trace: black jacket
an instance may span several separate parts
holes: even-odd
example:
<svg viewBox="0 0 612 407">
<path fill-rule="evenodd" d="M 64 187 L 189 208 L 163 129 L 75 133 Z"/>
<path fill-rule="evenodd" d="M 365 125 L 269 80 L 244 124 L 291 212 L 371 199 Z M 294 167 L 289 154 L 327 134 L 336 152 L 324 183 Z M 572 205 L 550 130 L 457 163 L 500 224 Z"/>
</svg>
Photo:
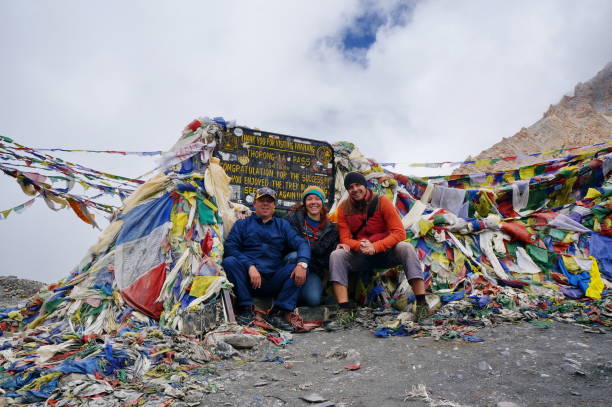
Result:
<svg viewBox="0 0 612 407">
<path fill-rule="evenodd" d="M 339 237 L 336 225 L 332 222 L 328 222 L 324 229 L 321 230 L 317 241 L 311 243 L 311 258 L 309 262 L 309 272 L 314 272 L 323 278 L 325 272 L 329 266 L 329 257 L 331 253 L 336 247 L 339 242 Z M 304 236 L 304 230 L 305 215 L 300 209 L 289 213 L 285 218 L 294 228 L 298 232 L 300 236 Z"/>
</svg>

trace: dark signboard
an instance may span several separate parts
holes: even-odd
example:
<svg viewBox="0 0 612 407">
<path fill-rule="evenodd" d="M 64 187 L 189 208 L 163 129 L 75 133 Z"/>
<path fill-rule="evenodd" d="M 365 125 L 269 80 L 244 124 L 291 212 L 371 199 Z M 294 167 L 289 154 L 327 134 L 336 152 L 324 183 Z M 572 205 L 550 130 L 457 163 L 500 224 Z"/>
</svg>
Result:
<svg viewBox="0 0 612 407">
<path fill-rule="evenodd" d="M 232 201 L 250 206 L 254 200 L 256 190 L 264 185 L 277 191 L 277 209 L 288 209 L 301 200 L 301 193 L 307 186 L 316 185 L 326 192 L 328 208 L 333 204 L 334 188 L 334 160 L 333 149 L 328 142 L 299 138 L 242 127 L 237 127 L 225 132 L 215 152 L 215 156 L 220 157 L 222 166 L 231 179 Z"/>
</svg>

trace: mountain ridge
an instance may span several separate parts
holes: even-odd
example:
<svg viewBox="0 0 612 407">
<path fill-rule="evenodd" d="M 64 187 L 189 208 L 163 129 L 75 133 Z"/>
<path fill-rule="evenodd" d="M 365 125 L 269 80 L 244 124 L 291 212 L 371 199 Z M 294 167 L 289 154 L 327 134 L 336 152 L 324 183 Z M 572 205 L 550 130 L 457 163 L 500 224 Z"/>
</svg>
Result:
<svg viewBox="0 0 612 407">
<path fill-rule="evenodd" d="M 610 62 L 588 81 L 576 85 L 572 96 L 564 95 L 557 104 L 551 105 L 539 120 L 527 128 L 523 127 L 514 135 L 503 139 L 474 157 L 468 157 L 466 161 L 524 155 L 552 150 L 586 146 L 612 141 L 612 62 Z M 520 167 L 555 158 L 567 156 L 569 152 L 563 151 L 544 157 L 529 157 L 521 160 L 509 161 L 500 161 L 491 165 L 477 167 L 473 164 L 463 165 L 454 170 L 452 174 L 463 174 L 502 171 Z"/>
</svg>

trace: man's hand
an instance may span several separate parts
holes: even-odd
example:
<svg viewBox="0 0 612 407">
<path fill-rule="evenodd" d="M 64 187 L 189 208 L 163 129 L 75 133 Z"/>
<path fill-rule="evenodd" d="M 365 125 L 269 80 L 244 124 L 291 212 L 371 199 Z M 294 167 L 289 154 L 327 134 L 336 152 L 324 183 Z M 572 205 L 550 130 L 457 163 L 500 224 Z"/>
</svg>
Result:
<svg viewBox="0 0 612 407">
<path fill-rule="evenodd" d="M 375 254 L 375 250 L 373 244 L 373 243 L 366 239 L 364 239 L 360 241 L 360 249 L 361 253 L 368 255 L 372 255 Z"/>
<path fill-rule="evenodd" d="M 350 247 L 346 244 L 339 243 L 336 248 L 337 249 L 341 249 L 347 252 L 351 251 L 350 250 Z"/>
<path fill-rule="evenodd" d="M 290 277 L 294 278 L 295 282 L 295 286 L 300 287 L 303 285 L 306 279 L 307 272 L 305 268 L 299 265 L 296 265 Z"/>
<path fill-rule="evenodd" d="M 261 286 L 261 275 L 257 269 L 253 264 L 252 266 L 250 266 L 248 270 L 248 274 L 250 279 L 251 285 L 253 289 L 259 289 Z"/>
</svg>

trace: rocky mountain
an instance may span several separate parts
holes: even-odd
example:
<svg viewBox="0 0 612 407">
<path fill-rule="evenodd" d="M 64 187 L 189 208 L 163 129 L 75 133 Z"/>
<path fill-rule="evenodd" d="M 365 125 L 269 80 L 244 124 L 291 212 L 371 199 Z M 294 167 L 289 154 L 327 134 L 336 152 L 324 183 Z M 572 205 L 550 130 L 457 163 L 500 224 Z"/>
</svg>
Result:
<svg viewBox="0 0 612 407">
<path fill-rule="evenodd" d="M 585 146 L 605 142 L 612 142 L 612 62 L 610 62 L 594 77 L 587 82 L 577 84 L 572 96 L 564 96 L 558 104 L 550 106 L 541 119 L 529 127 L 523 128 L 511 137 L 506 138 L 474 157 L 469 157 L 465 160 L 474 160 L 510 156 L 515 156 L 566 148 Z M 493 165 L 479 168 L 472 165 L 459 166 L 453 174 L 459 174 L 505 170 L 514 168 L 569 155 L 568 151 L 559 154 L 540 157 L 531 157 L 518 161 L 500 161 Z"/>
</svg>

